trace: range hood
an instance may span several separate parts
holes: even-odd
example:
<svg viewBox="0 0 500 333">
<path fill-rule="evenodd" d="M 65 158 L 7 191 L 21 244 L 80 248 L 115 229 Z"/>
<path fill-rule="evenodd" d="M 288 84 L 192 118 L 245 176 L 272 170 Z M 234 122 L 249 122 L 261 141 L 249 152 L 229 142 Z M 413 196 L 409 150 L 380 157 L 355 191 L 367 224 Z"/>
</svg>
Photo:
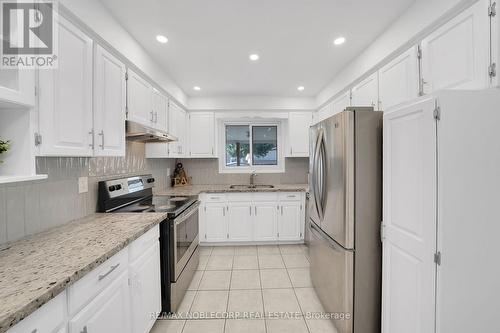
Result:
<svg viewBox="0 0 500 333">
<path fill-rule="evenodd" d="M 126 123 L 126 139 L 130 141 L 147 142 L 173 142 L 179 139 L 165 132 L 140 124 L 136 122 L 127 120 Z"/>
</svg>

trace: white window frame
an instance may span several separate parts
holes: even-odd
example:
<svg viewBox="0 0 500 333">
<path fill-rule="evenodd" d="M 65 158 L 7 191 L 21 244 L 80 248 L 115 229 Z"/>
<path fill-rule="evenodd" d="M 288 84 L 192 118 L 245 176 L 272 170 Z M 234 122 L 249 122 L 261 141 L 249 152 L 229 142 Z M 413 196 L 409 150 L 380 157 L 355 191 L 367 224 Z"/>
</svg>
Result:
<svg viewBox="0 0 500 333">
<path fill-rule="evenodd" d="M 219 147 L 222 147 L 219 150 L 219 173 L 244 174 L 249 174 L 254 172 L 261 173 L 285 173 L 285 157 L 284 153 L 285 149 L 285 141 L 283 137 L 283 126 L 282 121 L 260 121 L 252 120 L 244 121 L 222 120 L 219 127 Z M 232 167 L 226 166 L 226 126 L 229 125 L 265 126 L 276 126 L 277 130 L 277 147 L 278 151 L 277 160 L 277 165 L 264 165 Z M 253 157 L 252 133 L 250 133 L 250 155 Z"/>
</svg>

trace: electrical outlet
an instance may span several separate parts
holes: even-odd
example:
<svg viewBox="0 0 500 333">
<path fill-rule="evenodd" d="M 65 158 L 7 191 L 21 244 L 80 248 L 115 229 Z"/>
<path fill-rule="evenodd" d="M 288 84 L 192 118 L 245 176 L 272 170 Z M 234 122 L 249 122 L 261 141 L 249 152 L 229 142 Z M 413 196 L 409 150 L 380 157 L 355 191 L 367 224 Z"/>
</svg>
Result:
<svg viewBox="0 0 500 333">
<path fill-rule="evenodd" d="M 79 177 L 78 180 L 78 188 L 79 194 L 86 193 L 88 192 L 88 177 Z"/>
</svg>

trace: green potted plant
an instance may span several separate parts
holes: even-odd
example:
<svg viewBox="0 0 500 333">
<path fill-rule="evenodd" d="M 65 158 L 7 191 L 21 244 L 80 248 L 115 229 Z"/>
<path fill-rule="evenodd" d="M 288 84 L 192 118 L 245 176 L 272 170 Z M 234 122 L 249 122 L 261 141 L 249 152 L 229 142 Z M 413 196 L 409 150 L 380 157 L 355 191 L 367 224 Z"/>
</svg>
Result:
<svg viewBox="0 0 500 333">
<path fill-rule="evenodd" d="M 6 152 L 10 149 L 10 141 L 5 141 L 1 139 L 0 140 L 0 155 L 1 155 Z M 2 159 L 1 161 L 0 159 L 0 163 L 3 163 Z"/>
</svg>

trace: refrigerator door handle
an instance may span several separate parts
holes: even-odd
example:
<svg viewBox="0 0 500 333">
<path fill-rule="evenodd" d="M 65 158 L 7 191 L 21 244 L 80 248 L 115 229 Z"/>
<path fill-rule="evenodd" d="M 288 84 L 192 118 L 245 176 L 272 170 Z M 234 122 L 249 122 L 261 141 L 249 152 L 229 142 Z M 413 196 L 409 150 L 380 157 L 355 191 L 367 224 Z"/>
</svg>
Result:
<svg viewBox="0 0 500 333">
<path fill-rule="evenodd" d="M 314 202 L 315 207 L 321 221 L 323 218 L 323 211 L 320 205 L 320 201 L 318 181 L 319 171 L 318 166 L 321 141 L 323 130 L 320 128 L 316 142 L 314 154 L 313 165 L 313 175 L 312 180 L 313 184 Z"/>
<path fill-rule="evenodd" d="M 328 161 L 326 145 L 324 132 L 322 132 L 320 144 L 321 158 L 322 167 L 321 169 L 322 173 L 321 178 L 322 185 L 321 189 L 320 206 L 322 210 L 322 216 L 324 217 L 325 215 L 327 195 L 328 193 L 327 187 L 328 183 L 328 168 L 327 170 Z"/>
<path fill-rule="evenodd" d="M 350 252 L 354 252 L 355 251 L 351 249 L 347 249 L 333 240 L 320 229 L 314 222 L 310 221 L 310 229 L 312 233 L 316 236 L 316 238 L 320 239 L 324 241 L 328 244 L 329 247 L 338 252 L 346 251 Z"/>
</svg>

